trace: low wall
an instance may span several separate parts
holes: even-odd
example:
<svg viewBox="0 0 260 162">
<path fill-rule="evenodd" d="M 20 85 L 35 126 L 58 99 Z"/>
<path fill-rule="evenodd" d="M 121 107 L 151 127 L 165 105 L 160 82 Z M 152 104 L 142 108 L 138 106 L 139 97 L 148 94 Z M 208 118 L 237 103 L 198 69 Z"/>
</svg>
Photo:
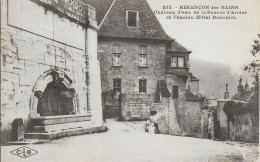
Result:
<svg viewBox="0 0 260 162">
<path fill-rule="evenodd" d="M 157 112 L 156 116 L 159 116 L 157 120 L 158 128 L 158 133 L 163 134 L 168 134 L 169 132 L 169 108 L 170 102 L 169 98 L 165 97 L 164 96 L 161 100 L 163 101 L 159 103 L 153 103 L 151 106 L 151 111 L 155 111 Z"/>
<path fill-rule="evenodd" d="M 220 137 L 218 137 L 222 140 L 228 139 L 229 138 L 228 135 L 228 121 L 227 116 L 223 110 L 224 106 L 224 104 L 228 101 L 230 100 L 218 100 L 217 103 L 216 109 L 217 117 L 217 121 L 221 122 L 220 123 L 220 131 L 219 129 L 220 133 L 219 132 Z"/>
<path fill-rule="evenodd" d="M 230 136 L 230 140 L 236 141 L 247 142 L 258 142 L 259 140 L 258 133 L 259 129 L 256 123 L 254 123 L 254 121 L 256 117 L 256 115 L 248 113 L 245 113 L 241 114 L 234 114 L 233 116 L 233 120 L 230 120 L 229 123 Z"/>
<path fill-rule="evenodd" d="M 149 118 L 150 114 L 150 107 L 152 103 L 154 103 L 156 95 L 148 94 L 121 94 L 120 97 L 120 104 L 121 120 L 145 120 Z"/>
<path fill-rule="evenodd" d="M 177 116 L 180 129 L 181 129 L 182 135 L 187 136 L 201 137 L 201 109 L 202 103 L 198 101 L 192 101 L 181 100 L 177 101 L 174 101 L 174 104 L 176 108 Z"/>
</svg>

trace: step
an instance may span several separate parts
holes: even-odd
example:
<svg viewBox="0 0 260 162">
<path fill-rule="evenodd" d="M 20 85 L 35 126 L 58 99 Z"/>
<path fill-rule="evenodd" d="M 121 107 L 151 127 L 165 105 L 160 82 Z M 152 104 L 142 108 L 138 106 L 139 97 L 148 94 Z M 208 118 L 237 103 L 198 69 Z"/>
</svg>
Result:
<svg viewBox="0 0 260 162">
<path fill-rule="evenodd" d="M 40 144 L 50 142 L 50 140 L 38 139 L 25 139 L 21 141 L 12 141 L 6 142 L 7 144 L 12 145 L 21 145 L 36 144 Z"/>
<path fill-rule="evenodd" d="M 79 114 L 77 115 L 67 115 L 51 116 L 47 116 L 33 117 L 31 118 L 31 122 L 32 126 L 40 126 L 51 125 L 60 124 L 69 123 L 85 121 L 90 121 L 91 119 L 91 115 L 89 114 Z"/>
<path fill-rule="evenodd" d="M 104 126 L 98 126 L 100 127 L 86 128 L 78 128 L 67 130 L 54 132 L 46 133 L 39 133 L 35 132 L 25 133 L 25 138 L 28 139 L 43 139 L 48 140 L 60 138 L 68 136 L 80 135 L 85 134 L 93 133 L 104 132 L 106 131 L 106 127 Z"/>
<path fill-rule="evenodd" d="M 89 121 L 85 121 L 81 122 L 75 122 L 71 123 L 57 124 L 53 125 L 37 126 L 33 126 L 32 129 L 33 132 L 42 133 L 54 132 L 66 130 L 77 128 L 84 128 L 89 127 L 91 126 L 91 122 Z"/>
</svg>

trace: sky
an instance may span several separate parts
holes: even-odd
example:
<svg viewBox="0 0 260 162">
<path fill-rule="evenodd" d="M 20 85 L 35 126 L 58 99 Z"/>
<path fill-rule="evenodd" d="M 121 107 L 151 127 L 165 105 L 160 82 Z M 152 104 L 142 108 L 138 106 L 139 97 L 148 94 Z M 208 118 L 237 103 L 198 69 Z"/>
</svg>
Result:
<svg viewBox="0 0 260 162">
<path fill-rule="evenodd" d="M 175 39 L 184 46 L 194 52 L 190 55 L 190 59 L 195 58 L 225 64 L 230 66 L 234 74 L 241 75 L 243 72 L 244 65 L 250 62 L 253 58 L 250 53 L 251 47 L 253 43 L 253 40 L 257 38 L 257 34 L 260 34 L 260 0 L 187 0 L 147 0 L 153 10 L 161 10 L 163 5 L 172 5 L 174 11 L 178 10 L 179 5 L 208 5 L 223 6 L 232 5 L 238 6 L 241 11 L 247 11 L 247 15 L 238 15 L 238 19 L 234 20 L 189 20 L 167 19 L 165 15 L 157 14 L 156 15 L 167 34 Z"/>
</svg>

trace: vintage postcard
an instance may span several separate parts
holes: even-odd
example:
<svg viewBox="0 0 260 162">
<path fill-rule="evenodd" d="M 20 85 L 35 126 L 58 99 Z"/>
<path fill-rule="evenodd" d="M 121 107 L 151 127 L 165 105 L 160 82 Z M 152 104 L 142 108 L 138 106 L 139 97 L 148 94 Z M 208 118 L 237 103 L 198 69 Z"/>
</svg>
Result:
<svg viewBox="0 0 260 162">
<path fill-rule="evenodd" d="M 1 162 L 35 161 L 44 162 L 200 162 L 226 162 L 237 161 L 254 162 L 259 161 L 259 104 L 260 42 L 260 0 L 255 0 L 1 0 L 1 153 Z"/>
</svg>

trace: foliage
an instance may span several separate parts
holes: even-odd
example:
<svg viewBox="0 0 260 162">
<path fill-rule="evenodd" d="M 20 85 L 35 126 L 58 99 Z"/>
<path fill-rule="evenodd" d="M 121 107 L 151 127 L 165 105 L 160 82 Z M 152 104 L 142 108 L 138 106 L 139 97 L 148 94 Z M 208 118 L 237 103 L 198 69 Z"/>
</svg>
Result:
<svg viewBox="0 0 260 162">
<path fill-rule="evenodd" d="M 254 40 L 254 44 L 252 46 L 252 50 L 250 52 L 255 58 L 250 64 L 245 66 L 244 70 L 249 70 L 247 71 L 251 72 L 252 76 L 254 77 L 258 77 L 260 73 L 260 34 L 258 34 L 258 39 L 256 40 Z"/>
<path fill-rule="evenodd" d="M 233 101 L 229 101 L 226 103 L 224 105 L 223 111 L 226 113 L 227 117 L 231 120 L 233 119 L 233 115 L 239 115 L 243 114 L 248 113 L 258 116 L 259 112 L 259 90 L 257 89 L 255 89 L 253 95 L 250 99 L 248 103 L 239 102 Z"/>
</svg>

